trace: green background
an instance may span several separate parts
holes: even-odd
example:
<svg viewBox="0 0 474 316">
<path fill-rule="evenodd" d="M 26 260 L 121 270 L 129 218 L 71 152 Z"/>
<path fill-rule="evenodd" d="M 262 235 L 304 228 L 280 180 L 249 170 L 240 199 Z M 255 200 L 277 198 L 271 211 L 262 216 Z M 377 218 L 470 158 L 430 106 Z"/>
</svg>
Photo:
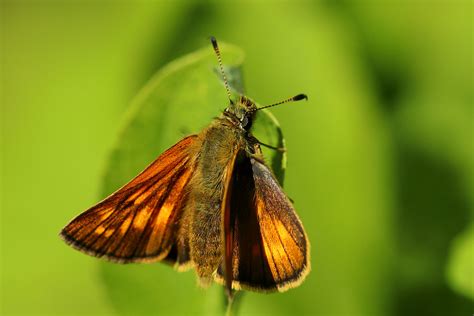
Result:
<svg viewBox="0 0 474 316">
<path fill-rule="evenodd" d="M 283 128 L 288 150 L 285 190 L 294 201 L 312 245 L 312 272 L 301 286 L 284 294 L 244 294 L 238 313 L 244 315 L 467 315 L 473 313 L 474 227 L 472 219 L 474 200 L 473 112 L 473 10 L 472 1 L 238 1 L 220 2 L 186 1 L 141 2 L 59 1 L 1 1 L 1 10 L 1 250 L 1 313 L 7 315 L 67 315 L 206 314 L 221 313 L 214 305 L 222 298 L 218 286 L 206 291 L 196 288 L 193 272 L 179 273 L 162 264 L 117 266 L 102 263 L 67 247 L 56 235 L 71 218 L 97 201 L 102 194 L 102 184 L 110 152 L 121 138 L 119 133 L 130 101 L 153 74 L 170 61 L 202 47 L 209 47 L 208 35 L 239 46 L 246 54 L 242 70 L 247 94 L 264 105 L 304 91 L 310 100 L 271 109 Z M 224 92 L 216 97 L 215 116 L 225 106 L 226 97 Z"/>
</svg>

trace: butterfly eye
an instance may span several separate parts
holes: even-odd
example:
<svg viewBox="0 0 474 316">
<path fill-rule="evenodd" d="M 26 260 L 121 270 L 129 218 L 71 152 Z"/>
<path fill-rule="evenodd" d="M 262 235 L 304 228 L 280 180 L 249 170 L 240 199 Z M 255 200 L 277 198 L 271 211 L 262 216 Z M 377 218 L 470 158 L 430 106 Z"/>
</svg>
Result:
<svg viewBox="0 0 474 316">
<path fill-rule="evenodd" d="M 242 127 L 246 128 L 245 127 L 248 125 L 249 120 L 248 120 L 247 116 L 245 116 L 241 119 L 241 123 Z"/>
</svg>

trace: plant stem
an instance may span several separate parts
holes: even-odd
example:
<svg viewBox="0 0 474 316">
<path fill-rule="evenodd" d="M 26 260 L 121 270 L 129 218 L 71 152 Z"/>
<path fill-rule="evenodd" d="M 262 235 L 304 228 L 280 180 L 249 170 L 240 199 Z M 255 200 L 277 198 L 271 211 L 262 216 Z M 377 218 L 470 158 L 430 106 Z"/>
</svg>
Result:
<svg viewBox="0 0 474 316">
<path fill-rule="evenodd" d="M 228 316 L 236 316 L 237 314 L 238 309 L 240 305 L 242 294 L 243 293 L 239 291 L 235 291 L 232 296 L 228 296 L 227 294 L 223 295 L 225 296 L 225 315 Z"/>
</svg>

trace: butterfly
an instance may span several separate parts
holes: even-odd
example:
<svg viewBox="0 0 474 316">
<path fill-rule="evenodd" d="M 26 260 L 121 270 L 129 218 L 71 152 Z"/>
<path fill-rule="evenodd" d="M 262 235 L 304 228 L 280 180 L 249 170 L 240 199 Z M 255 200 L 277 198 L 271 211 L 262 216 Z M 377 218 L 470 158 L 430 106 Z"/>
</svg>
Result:
<svg viewBox="0 0 474 316">
<path fill-rule="evenodd" d="M 73 219 L 60 233 L 66 243 L 87 254 L 120 263 L 146 263 L 162 261 L 172 264 L 180 272 L 194 267 L 201 285 L 205 286 L 214 281 L 224 285 L 229 296 L 236 290 L 248 290 L 264 292 L 283 291 L 299 285 L 310 271 L 309 244 L 307 236 L 290 200 L 285 194 L 271 170 L 264 162 L 261 145 L 278 149 L 261 143 L 250 132 L 254 118 L 258 110 L 291 101 L 307 99 L 306 95 L 301 94 L 274 104 L 258 108 L 252 100 L 242 95 L 233 101 L 222 64 L 220 51 L 216 39 L 211 37 L 229 99 L 229 105 L 222 114 L 198 134 L 186 137 L 164 152 L 135 178 L 111 195 Z"/>
</svg>

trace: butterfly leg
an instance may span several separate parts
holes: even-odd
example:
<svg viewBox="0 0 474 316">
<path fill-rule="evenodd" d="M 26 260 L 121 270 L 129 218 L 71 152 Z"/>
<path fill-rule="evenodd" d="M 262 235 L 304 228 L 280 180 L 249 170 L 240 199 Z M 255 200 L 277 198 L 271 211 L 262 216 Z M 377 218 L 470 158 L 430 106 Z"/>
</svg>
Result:
<svg viewBox="0 0 474 316">
<path fill-rule="evenodd" d="M 285 152 L 288 150 L 284 147 L 277 147 L 266 144 L 259 141 L 258 140 L 258 144 L 267 148 L 275 150 L 281 152 Z"/>
<path fill-rule="evenodd" d="M 256 138 L 254 136 L 250 136 L 249 141 L 254 144 L 258 144 L 267 148 L 281 152 L 286 152 L 286 148 L 284 147 L 278 147 L 270 145 L 269 145 L 260 141 Z"/>
</svg>

